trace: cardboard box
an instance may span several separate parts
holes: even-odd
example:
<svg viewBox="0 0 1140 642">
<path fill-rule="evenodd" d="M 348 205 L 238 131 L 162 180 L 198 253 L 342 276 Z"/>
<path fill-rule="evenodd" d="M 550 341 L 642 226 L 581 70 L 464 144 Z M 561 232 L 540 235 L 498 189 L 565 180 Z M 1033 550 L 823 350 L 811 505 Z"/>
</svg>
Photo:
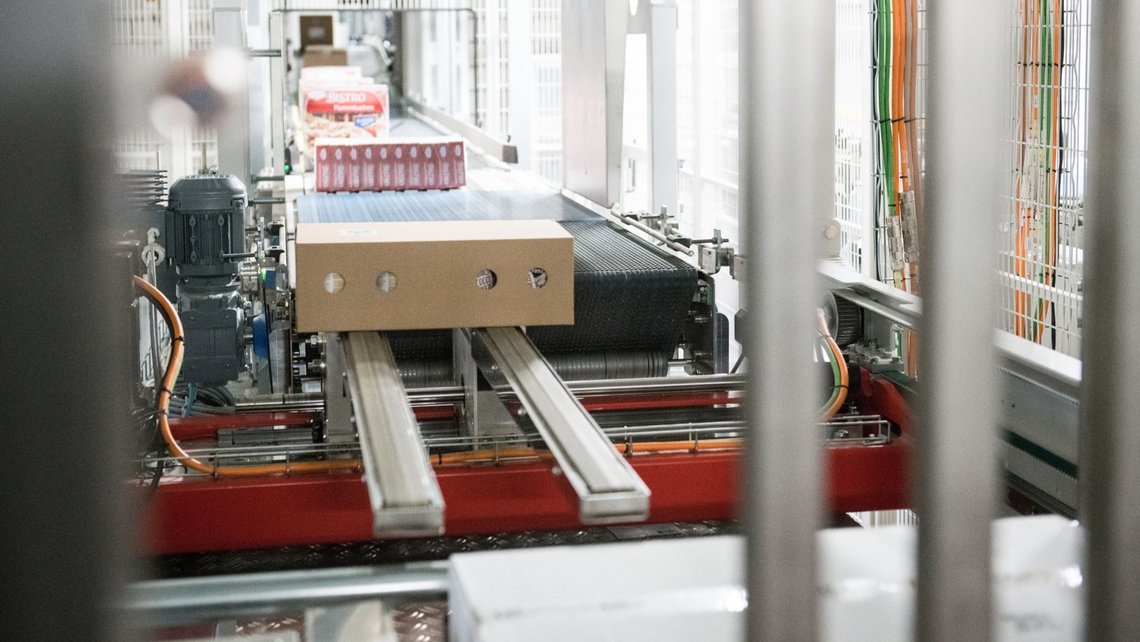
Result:
<svg viewBox="0 0 1140 642">
<path fill-rule="evenodd" d="M 302 59 L 304 67 L 347 66 L 347 52 L 343 49 L 338 49 L 328 46 L 310 46 L 305 49 Z"/>
<path fill-rule="evenodd" d="M 334 17 L 330 14 L 323 15 L 303 15 L 299 17 L 301 47 L 306 50 L 314 46 L 332 46 L 334 41 Z"/>
<path fill-rule="evenodd" d="M 571 325 L 574 317 L 573 280 L 573 239 L 565 229 L 553 221 L 478 221 L 300 224 L 296 232 L 296 273 L 297 329 L 302 332 L 418 329 L 512 326 Z"/>
</svg>

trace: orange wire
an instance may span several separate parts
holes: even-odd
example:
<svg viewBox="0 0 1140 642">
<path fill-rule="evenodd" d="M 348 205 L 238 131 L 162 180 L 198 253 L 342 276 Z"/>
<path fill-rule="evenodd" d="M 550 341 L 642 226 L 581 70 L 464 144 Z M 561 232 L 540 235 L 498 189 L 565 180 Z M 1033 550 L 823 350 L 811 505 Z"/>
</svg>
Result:
<svg viewBox="0 0 1140 642">
<path fill-rule="evenodd" d="M 261 476 L 299 472 L 325 472 L 361 468 L 360 460 L 333 460 L 245 466 L 227 466 L 209 465 L 188 455 L 181 447 L 172 434 L 168 418 L 170 397 L 181 367 L 184 354 L 184 331 L 179 316 L 170 301 L 153 285 L 136 275 L 133 279 L 134 286 L 146 295 L 151 302 L 161 307 L 171 326 L 172 345 L 170 359 L 159 388 L 157 401 L 160 431 L 169 451 L 183 465 L 190 469 L 210 475 L 231 477 L 240 476 Z"/>
<path fill-rule="evenodd" d="M 846 362 L 840 349 L 828 329 L 826 319 L 822 311 L 817 311 L 818 332 L 826 343 L 840 371 L 839 392 L 832 404 L 822 411 L 820 421 L 827 421 L 834 417 L 845 402 L 849 388 L 849 373 Z"/>
</svg>

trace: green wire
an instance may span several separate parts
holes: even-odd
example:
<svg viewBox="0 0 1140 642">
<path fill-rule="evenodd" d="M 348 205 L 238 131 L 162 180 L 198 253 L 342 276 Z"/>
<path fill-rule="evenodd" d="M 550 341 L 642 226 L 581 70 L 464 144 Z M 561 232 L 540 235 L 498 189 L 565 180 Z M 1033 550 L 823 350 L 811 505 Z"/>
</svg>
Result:
<svg viewBox="0 0 1140 642">
<path fill-rule="evenodd" d="M 832 369 L 834 382 L 832 394 L 828 400 L 820 410 L 818 414 L 821 415 L 836 401 L 842 389 L 842 377 L 838 361 L 839 356 L 831 352 L 830 347 L 826 340 L 821 337 L 820 342 L 830 355 L 829 361 Z"/>
<path fill-rule="evenodd" d="M 894 215 L 896 211 L 896 199 L 893 186 L 895 174 L 893 147 L 893 136 L 891 128 L 890 97 L 890 68 L 893 26 L 890 19 L 889 0 L 878 0 L 879 27 L 878 31 L 879 69 L 878 81 L 879 89 L 879 127 L 882 149 L 885 179 L 884 186 L 888 208 L 888 215 Z"/>
</svg>

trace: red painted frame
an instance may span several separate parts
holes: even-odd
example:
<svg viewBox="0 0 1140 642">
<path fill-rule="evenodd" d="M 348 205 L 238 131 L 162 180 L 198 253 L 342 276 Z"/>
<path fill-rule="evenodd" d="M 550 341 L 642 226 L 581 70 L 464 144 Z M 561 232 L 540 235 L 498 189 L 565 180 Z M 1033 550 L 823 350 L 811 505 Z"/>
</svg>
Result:
<svg viewBox="0 0 1140 642">
<path fill-rule="evenodd" d="M 147 554 L 166 554 L 372 540 L 370 507 L 363 479 L 355 473 L 254 479 L 209 479 L 163 484 L 153 491 L 145 511 L 149 527 L 145 545 Z M 553 475 L 550 463 L 538 462 L 475 467 L 441 467 L 436 470 L 446 505 L 445 518 L 448 536 L 581 527 L 574 500 L 565 481 Z M 733 451 L 633 456 L 631 464 L 652 491 L 650 523 L 734 518 L 738 501 L 740 454 Z M 910 447 L 905 438 L 884 446 L 831 448 L 826 453 L 828 506 L 835 512 L 900 508 L 907 504 L 906 484 Z"/>
<path fill-rule="evenodd" d="M 144 515 L 148 526 L 143 547 L 148 554 L 168 554 L 372 540 L 370 503 L 360 474 L 336 474 L 244 479 L 188 479 L 162 484 L 151 492 Z M 446 506 L 445 520 L 448 536 L 575 528 L 581 526 L 569 484 L 554 474 L 551 462 L 536 462 L 435 468 Z M 902 436 L 883 446 L 828 447 L 825 458 L 827 505 L 834 513 L 907 507 L 913 414 L 907 400 L 890 381 L 863 370 L 859 407 L 881 415 L 902 427 Z M 629 460 L 652 492 L 649 523 L 730 519 L 737 515 L 740 452 L 711 451 L 673 454 L 637 454 Z M 681 395 L 669 405 L 700 405 L 731 401 L 723 392 L 710 395 Z M 594 399 L 593 403 L 607 410 L 647 407 L 650 399 Z M 215 422 L 197 426 L 191 421 L 186 432 L 217 430 Z M 422 411 L 453 412 L 453 408 L 417 409 L 417 418 Z"/>
</svg>

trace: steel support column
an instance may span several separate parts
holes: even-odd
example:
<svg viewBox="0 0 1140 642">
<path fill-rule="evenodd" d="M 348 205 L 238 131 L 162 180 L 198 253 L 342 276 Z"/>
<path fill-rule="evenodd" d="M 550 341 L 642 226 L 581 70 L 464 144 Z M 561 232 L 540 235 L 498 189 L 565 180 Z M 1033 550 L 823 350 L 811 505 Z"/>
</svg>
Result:
<svg viewBox="0 0 1140 642">
<path fill-rule="evenodd" d="M 745 304 L 750 312 L 744 347 L 749 359 L 748 409 L 752 432 L 746 461 L 744 516 L 747 531 L 748 639 L 798 640 L 815 638 L 816 618 L 815 532 L 821 524 L 821 456 L 813 406 L 817 377 L 810 356 L 815 337 L 815 309 L 821 299 L 816 267 L 825 217 L 830 219 L 834 210 L 834 88 L 835 2 L 828 0 L 761 0 L 740 2 L 739 30 L 740 80 L 740 219 L 745 228 L 747 264 Z"/>
<path fill-rule="evenodd" d="M 1131 0 L 1105 0 L 1092 6 L 1092 57 L 1095 67 L 1090 95 L 1088 214 L 1088 246 L 1084 281 L 1085 297 L 1082 355 L 1080 476 L 1082 488 L 1080 514 L 1088 530 L 1086 627 L 1088 641 L 1135 638 L 1140 617 L 1140 550 L 1135 541 L 1140 514 L 1140 399 L 1135 386 L 1140 377 L 1140 343 L 1133 337 L 1140 312 L 1140 223 L 1133 184 L 1140 170 L 1140 111 L 1136 110 L 1140 94 L 1140 5 Z"/>
<path fill-rule="evenodd" d="M 986 640 L 991 634 L 990 531 L 998 494 L 996 448 L 998 385 L 993 338 L 997 310 L 996 229 L 1005 204 L 1001 197 L 1005 173 L 1003 92 L 1010 70 L 1005 66 L 1008 4 L 984 0 L 931 3 L 928 13 L 929 55 L 926 212 L 922 253 L 923 315 L 919 326 L 923 393 L 920 400 L 916 499 L 919 518 L 918 640 Z"/>
</svg>

